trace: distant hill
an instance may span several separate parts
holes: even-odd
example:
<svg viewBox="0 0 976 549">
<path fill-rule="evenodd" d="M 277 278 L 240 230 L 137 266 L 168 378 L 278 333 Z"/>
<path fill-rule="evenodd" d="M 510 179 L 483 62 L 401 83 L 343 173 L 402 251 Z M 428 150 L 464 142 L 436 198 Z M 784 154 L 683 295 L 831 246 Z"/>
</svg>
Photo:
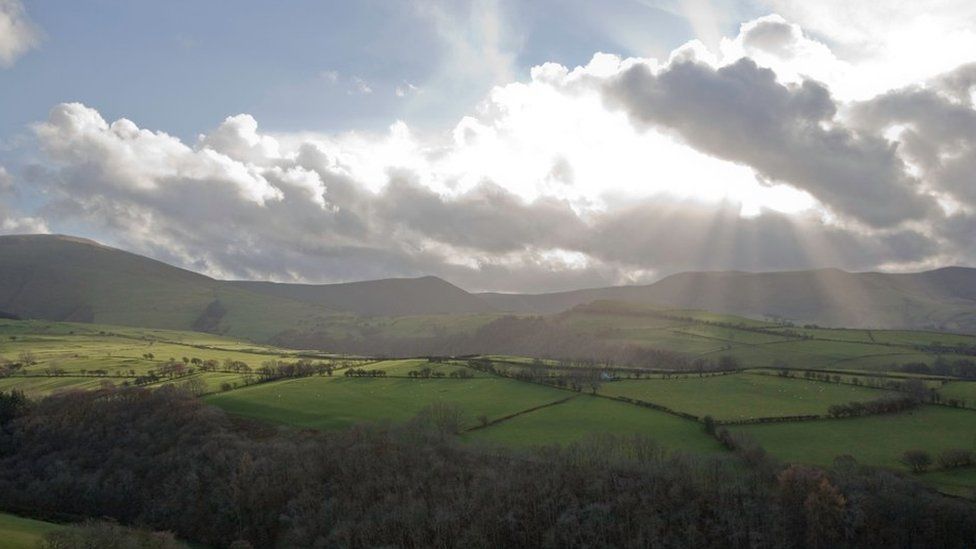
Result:
<svg viewBox="0 0 976 549">
<path fill-rule="evenodd" d="M 343 284 L 316 285 L 221 281 L 142 256 L 106 246 L 90 240 L 60 235 L 0 235 L 0 316 L 188 330 L 206 331 L 265 341 L 283 331 L 334 320 L 338 312 L 365 315 L 419 315 L 449 313 L 475 313 L 491 311 L 492 307 L 479 298 L 439 278 L 393 279 Z"/>
<path fill-rule="evenodd" d="M 289 326 L 314 321 L 331 313 L 323 307 L 252 293 L 211 278 L 138 255 L 101 245 L 93 241 L 57 235 L 0 236 L 0 310 L 16 317 L 188 330 L 197 329 L 262 340 L 267 339 Z"/>
<path fill-rule="evenodd" d="M 556 313 L 598 300 L 612 300 L 675 309 L 697 309 L 756 318 L 773 318 L 838 327 L 926 329 L 976 333 L 976 269 L 953 267 L 912 274 L 850 273 L 834 269 L 765 273 L 727 272 L 695 272 L 672 275 L 651 285 L 613 287 L 544 294 L 471 294 L 435 276 L 321 285 L 234 281 L 222 281 L 87 240 L 57 235 L 0 236 L 0 310 L 4 316 L 205 331 L 265 341 L 283 332 L 371 322 L 350 316 L 474 315 L 503 312 L 542 314 Z"/>
<path fill-rule="evenodd" d="M 494 308 L 482 299 L 442 279 L 431 276 L 417 278 L 396 278 L 358 282 L 320 285 L 241 281 L 231 282 L 233 286 L 260 294 L 318 304 L 335 310 L 350 312 L 361 315 L 384 315 L 388 316 L 474 313 L 494 312 Z"/>
<path fill-rule="evenodd" d="M 597 300 L 610 300 L 654 305 L 669 308 L 700 309 L 757 318 L 774 318 L 839 327 L 902 328 L 976 332 L 976 268 L 950 267 L 926 272 L 909 274 L 851 273 L 835 269 L 764 273 L 728 272 L 695 272 L 676 274 L 649 285 L 613 287 L 544 294 L 480 294 L 481 298 L 499 310 L 541 314 L 554 313 Z"/>
</svg>

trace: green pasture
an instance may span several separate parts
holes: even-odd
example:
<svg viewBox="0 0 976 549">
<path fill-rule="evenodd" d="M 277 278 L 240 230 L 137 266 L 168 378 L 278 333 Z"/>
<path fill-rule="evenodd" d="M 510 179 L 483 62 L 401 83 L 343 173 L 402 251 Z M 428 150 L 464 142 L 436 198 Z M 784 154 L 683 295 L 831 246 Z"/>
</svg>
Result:
<svg viewBox="0 0 976 549">
<path fill-rule="evenodd" d="M 912 411 L 896 414 L 871 416 L 848 419 L 763 424 L 731 427 L 732 431 L 749 435 L 774 456 L 788 462 L 828 466 L 839 455 L 851 455 L 863 464 L 906 470 L 898 458 L 909 449 L 923 449 L 935 456 L 943 450 L 954 448 L 976 449 L 976 412 L 928 405 Z"/>
<path fill-rule="evenodd" d="M 968 381 L 951 381 L 943 385 L 938 392 L 946 399 L 955 399 L 963 401 L 967 407 L 976 407 L 976 382 Z"/>
<path fill-rule="evenodd" d="M 86 390 L 99 388 L 103 382 L 118 384 L 126 380 L 117 378 L 102 378 L 74 376 L 40 377 L 13 376 L 5 378 L 0 378 L 0 391 L 19 390 L 32 397 L 41 397 L 55 392 L 67 390 Z"/>
<path fill-rule="evenodd" d="M 570 393 L 548 387 L 500 378 L 450 379 L 346 378 L 339 375 L 334 377 L 310 377 L 256 385 L 206 397 L 207 402 L 233 413 L 256 419 L 306 428 L 327 429 L 341 428 L 363 421 L 403 421 L 411 418 L 427 406 L 436 402 L 452 403 L 460 406 L 465 414 L 464 425 L 475 426 L 478 416 L 485 415 L 491 420 L 564 398 Z"/>
<path fill-rule="evenodd" d="M 44 535 L 61 527 L 53 523 L 30 519 L 4 513 L 0 513 L 0 546 L 4 549 L 33 549 L 38 547 Z"/>
<path fill-rule="evenodd" d="M 527 446 L 573 442 L 593 433 L 607 433 L 619 435 L 645 435 L 658 441 L 661 445 L 671 449 L 704 452 L 717 451 L 720 447 L 713 438 L 704 433 L 701 424 L 661 412 L 603 398 L 586 395 L 579 395 L 565 402 L 526 413 L 488 427 L 469 432 L 464 436 L 467 441 L 510 446 Z"/>
<path fill-rule="evenodd" d="M 675 379 L 625 380 L 604 383 L 598 393 L 610 396 L 620 396 L 653 403 L 701 417 L 709 415 L 718 420 L 739 420 L 766 417 L 824 414 L 830 405 L 875 399 L 884 396 L 885 392 L 869 388 L 746 373 L 740 374 L 699 377 L 693 375 Z"/>
</svg>

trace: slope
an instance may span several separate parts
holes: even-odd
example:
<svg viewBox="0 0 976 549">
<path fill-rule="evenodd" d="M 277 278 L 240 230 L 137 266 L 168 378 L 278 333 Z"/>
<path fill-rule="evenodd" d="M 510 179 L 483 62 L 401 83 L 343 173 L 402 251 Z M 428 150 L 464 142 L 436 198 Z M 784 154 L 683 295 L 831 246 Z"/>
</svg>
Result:
<svg viewBox="0 0 976 549">
<path fill-rule="evenodd" d="M 324 307 L 252 293 L 202 275 L 141 256 L 82 239 L 57 235 L 18 235 L 0 237 L 0 310 L 19 317 L 66 321 L 88 322 L 157 328 L 208 331 L 261 340 L 267 339 L 286 328 L 310 322 L 330 314 Z"/>
<path fill-rule="evenodd" d="M 348 283 L 316 285 L 245 281 L 237 281 L 229 283 L 235 287 L 257 293 L 322 305 L 334 310 L 345 311 L 361 315 L 382 315 L 389 316 L 480 313 L 493 312 L 494 308 L 481 299 L 442 279 L 431 276 L 416 278 L 396 278 Z"/>
<path fill-rule="evenodd" d="M 597 300 L 612 300 L 674 308 L 700 309 L 752 317 L 771 317 L 834 326 L 877 328 L 902 328 L 976 332 L 976 269 L 954 267 L 914 274 L 850 273 L 835 269 L 765 273 L 727 272 L 697 272 L 672 275 L 651 285 L 614 287 L 535 295 L 501 294 L 479 294 L 485 301 L 500 310 L 516 312 L 552 313 Z"/>
</svg>

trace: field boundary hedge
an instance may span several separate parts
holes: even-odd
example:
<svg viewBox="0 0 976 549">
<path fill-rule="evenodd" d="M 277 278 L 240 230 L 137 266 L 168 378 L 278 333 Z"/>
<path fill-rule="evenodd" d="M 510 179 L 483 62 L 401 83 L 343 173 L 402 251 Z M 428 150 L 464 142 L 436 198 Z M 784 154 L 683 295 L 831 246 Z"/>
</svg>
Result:
<svg viewBox="0 0 976 549">
<path fill-rule="evenodd" d="M 484 424 L 474 426 L 464 431 L 465 432 L 470 432 L 490 427 L 516 417 L 536 411 L 545 408 L 561 404 L 573 399 L 580 395 L 573 395 L 562 399 L 523 410 L 497 418 Z"/>
</svg>

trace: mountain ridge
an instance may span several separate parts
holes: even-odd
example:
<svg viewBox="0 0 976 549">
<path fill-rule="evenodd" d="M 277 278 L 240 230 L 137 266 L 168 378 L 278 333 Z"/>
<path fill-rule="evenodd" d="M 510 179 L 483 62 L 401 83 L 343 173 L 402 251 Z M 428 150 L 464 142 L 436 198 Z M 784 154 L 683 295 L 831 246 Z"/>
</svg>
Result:
<svg viewBox="0 0 976 549">
<path fill-rule="evenodd" d="M 976 333 L 976 268 L 951 266 L 916 273 L 850 272 L 835 268 L 770 272 L 726 271 L 697 271 L 674 274 L 648 285 L 617 286 L 535 294 L 470 293 L 438 277 L 395 278 L 328 284 L 307 284 L 255 281 L 223 281 L 157 260 L 69 235 L 0 235 L 0 311 L 23 317 L 191 329 L 195 327 L 261 339 L 295 326 L 315 324 L 339 314 L 370 316 L 391 316 L 512 313 L 523 314 L 553 314 L 596 300 L 622 301 L 668 308 L 699 309 L 756 318 L 771 318 L 836 327 L 927 329 Z"/>
</svg>

